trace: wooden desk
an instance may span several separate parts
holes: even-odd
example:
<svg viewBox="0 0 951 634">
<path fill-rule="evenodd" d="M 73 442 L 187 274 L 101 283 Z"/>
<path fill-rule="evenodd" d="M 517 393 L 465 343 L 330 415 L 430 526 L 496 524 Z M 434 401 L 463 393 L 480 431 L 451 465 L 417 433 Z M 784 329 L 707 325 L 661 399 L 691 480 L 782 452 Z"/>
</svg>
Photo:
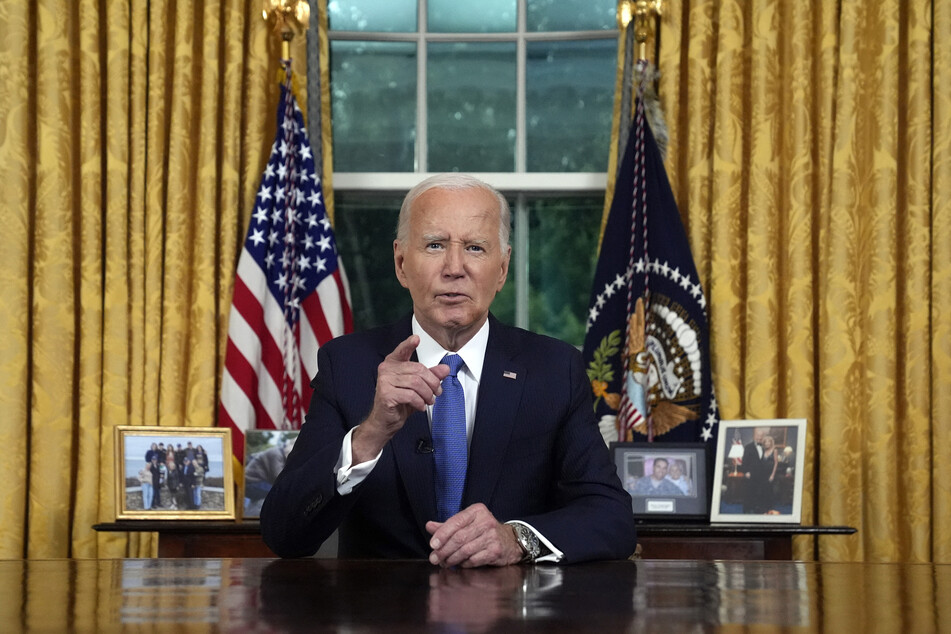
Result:
<svg viewBox="0 0 951 634">
<path fill-rule="evenodd" d="M 951 611 L 944 609 L 951 594 L 951 565 L 781 562 L 617 561 L 565 566 L 527 565 L 468 570 L 440 570 L 423 561 L 284 560 L 254 559 L 0 560 L 0 621 L 5 631 L 30 632 L 193 632 L 376 632 L 666 632 L 762 631 L 803 632 L 951 632 Z"/>
<path fill-rule="evenodd" d="M 848 535 L 856 532 L 854 528 L 841 526 L 822 527 L 772 524 L 643 524 L 638 526 L 638 541 L 641 545 L 644 559 L 683 559 L 788 560 L 792 558 L 792 537 L 798 535 Z M 260 524 L 256 521 L 233 522 L 225 521 L 161 521 L 143 520 L 99 524 L 93 527 L 99 531 L 142 531 L 159 533 L 158 557 L 274 557 L 273 553 L 265 546 L 260 536 Z"/>
</svg>

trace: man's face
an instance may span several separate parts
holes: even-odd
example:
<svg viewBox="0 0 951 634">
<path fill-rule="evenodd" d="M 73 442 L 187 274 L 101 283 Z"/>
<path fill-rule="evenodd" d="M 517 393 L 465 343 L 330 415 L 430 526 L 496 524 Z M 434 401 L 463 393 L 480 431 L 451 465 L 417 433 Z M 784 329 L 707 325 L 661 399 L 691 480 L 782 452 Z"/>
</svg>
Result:
<svg viewBox="0 0 951 634">
<path fill-rule="evenodd" d="M 397 279 L 412 295 L 415 316 L 425 330 L 447 349 L 458 350 L 486 321 L 490 305 L 506 280 L 511 248 L 507 246 L 503 248 L 499 241 L 500 215 L 498 201 L 491 192 L 481 188 L 471 188 L 454 191 L 436 188 L 424 193 L 414 201 L 405 245 L 394 241 L 394 259 Z"/>
<path fill-rule="evenodd" d="M 669 465 L 669 472 L 671 477 L 675 479 L 679 479 L 682 475 L 682 469 L 679 464 L 675 460 L 675 462 Z"/>
<path fill-rule="evenodd" d="M 655 460 L 653 464 L 653 478 L 656 480 L 660 480 L 665 478 L 667 474 L 668 470 L 668 465 L 665 461 L 661 460 Z"/>
<path fill-rule="evenodd" d="M 763 440 L 764 434 L 764 430 L 761 428 L 754 428 L 754 442 L 757 444 L 761 444 Z"/>
</svg>

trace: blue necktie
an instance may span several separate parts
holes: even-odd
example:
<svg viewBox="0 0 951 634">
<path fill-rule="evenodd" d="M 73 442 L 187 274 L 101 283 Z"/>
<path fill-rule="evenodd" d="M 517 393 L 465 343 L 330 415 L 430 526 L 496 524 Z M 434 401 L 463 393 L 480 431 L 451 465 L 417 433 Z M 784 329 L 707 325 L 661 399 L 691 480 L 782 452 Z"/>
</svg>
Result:
<svg viewBox="0 0 951 634">
<path fill-rule="evenodd" d="M 436 398 L 432 415 L 432 429 L 436 477 L 437 520 L 444 521 L 459 511 L 465 482 L 467 463 L 467 444 L 465 399 L 462 386 L 456 375 L 464 363 L 459 355 L 448 354 L 440 362 L 450 367 L 450 373 L 442 382 L 442 394 Z"/>
</svg>

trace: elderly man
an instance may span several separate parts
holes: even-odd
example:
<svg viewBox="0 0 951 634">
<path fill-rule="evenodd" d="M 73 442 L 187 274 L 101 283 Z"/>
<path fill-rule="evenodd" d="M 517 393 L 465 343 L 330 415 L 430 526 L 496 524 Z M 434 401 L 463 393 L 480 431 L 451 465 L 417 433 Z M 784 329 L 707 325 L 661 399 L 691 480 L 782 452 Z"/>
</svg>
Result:
<svg viewBox="0 0 951 634">
<path fill-rule="evenodd" d="M 413 188 L 404 199 L 393 248 L 396 277 L 413 298 L 413 313 L 394 325 L 335 339 L 320 349 L 312 403 L 295 448 L 262 507 L 261 524 L 265 543 L 280 556 L 309 556 L 338 528 L 340 557 L 427 558 L 437 566 L 496 566 L 528 561 L 577 561 L 628 557 L 637 545 L 630 497 L 622 488 L 595 421 L 589 387 L 579 352 L 568 344 L 501 324 L 488 311 L 507 278 L 511 249 L 508 243 L 510 214 L 504 197 L 484 182 L 461 174 L 433 176 Z"/>
</svg>

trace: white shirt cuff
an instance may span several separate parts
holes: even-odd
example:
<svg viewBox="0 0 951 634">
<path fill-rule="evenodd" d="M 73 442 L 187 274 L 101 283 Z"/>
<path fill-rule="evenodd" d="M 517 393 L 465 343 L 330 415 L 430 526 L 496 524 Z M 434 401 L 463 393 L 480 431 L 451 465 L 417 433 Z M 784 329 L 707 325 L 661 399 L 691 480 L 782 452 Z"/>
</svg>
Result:
<svg viewBox="0 0 951 634">
<path fill-rule="evenodd" d="M 375 466 L 382 454 L 382 450 L 372 459 L 356 465 L 352 465 L 352 436 L 356 428 L 354 427 L 347 434 L 343 440 L 339 457 L 334 470 L 337 483 L 337 492 L 341 495 L 347 495 L 368 476 Z"/>
<path fill-rule="evenodd" d="M 505 523 L 507 524 L 519 524 L 525 526 L 531 530 L 548 549 L 549 553 L 537 558 L 534 562 L 560 562 L 563 558 L 563 552 L 556 547 L 536 529 L 528 523 L 518 520 L 513 520 Z"/>
</svg>

